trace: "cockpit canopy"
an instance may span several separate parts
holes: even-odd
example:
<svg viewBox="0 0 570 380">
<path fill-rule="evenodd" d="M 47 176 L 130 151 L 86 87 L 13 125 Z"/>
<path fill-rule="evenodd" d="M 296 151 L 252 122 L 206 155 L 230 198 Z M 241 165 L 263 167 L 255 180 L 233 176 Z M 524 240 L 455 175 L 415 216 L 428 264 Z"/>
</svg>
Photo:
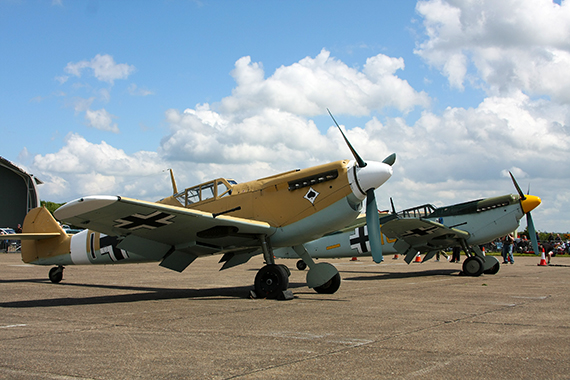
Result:
<svg viewBox="0 0 570 380">
<path fill-rule="evenodd" d="M 398 215 L 403 218 L 416 218 L 420 219 L 424 218 L 428 216 L 436 210 L 436 209 L 437 208 L 430 204 L 427 204 L 423 205 L 408 209 L 400 211 Z"/>
<path fill-rule="evenodd" d="M 184 206 L 204 201 L 210 199 L 218 199 L 232 194 L 232 186 L 237 184 L 236 180 L 230 179 L 219 178 L 184 190 L 174 195 L 175 198 Z"/>
</svg>

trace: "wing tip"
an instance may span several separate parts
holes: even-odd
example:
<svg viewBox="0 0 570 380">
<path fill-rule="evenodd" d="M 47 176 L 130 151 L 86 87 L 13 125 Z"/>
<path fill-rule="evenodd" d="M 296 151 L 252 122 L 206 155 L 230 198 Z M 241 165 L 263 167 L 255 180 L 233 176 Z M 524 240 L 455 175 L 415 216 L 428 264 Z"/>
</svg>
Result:
<svg viewBox="0 0 570 380">
<path fill-rule="evenodd" d="M 86 213 L 102 208 L 121 200 L 121 197 L 117 196 L 89 196 L 76 199 L 67 203 L 55 211 L 54 214 L 58 220 L 64 220 Z"/>
</svg>

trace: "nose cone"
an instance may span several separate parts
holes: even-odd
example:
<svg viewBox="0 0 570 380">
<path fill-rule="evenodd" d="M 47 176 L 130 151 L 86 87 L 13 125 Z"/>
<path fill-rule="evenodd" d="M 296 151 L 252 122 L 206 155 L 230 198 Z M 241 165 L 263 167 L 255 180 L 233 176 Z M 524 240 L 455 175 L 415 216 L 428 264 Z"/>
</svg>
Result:
<svg viewBox="0 0 570 380">
<path fill-rule="evenodd" d="M 531 195 L 527 195 L 525 199 L 521 201 L 522 209 L 525 214 L 531 211 L 541 204 L 541 200 L 539 197 Z"/>
<path fill-rule="evenodd" d="M 392 166 L 382 162 L 368 161 L 366 167 L 359 167 L 355 164 L 349 171 L 349 180 L 353 193 L 360 199 L 365 199 L 367 190 L 372 189 L 376 189 L 386 182 L 393 174 Z"/>
</svg>

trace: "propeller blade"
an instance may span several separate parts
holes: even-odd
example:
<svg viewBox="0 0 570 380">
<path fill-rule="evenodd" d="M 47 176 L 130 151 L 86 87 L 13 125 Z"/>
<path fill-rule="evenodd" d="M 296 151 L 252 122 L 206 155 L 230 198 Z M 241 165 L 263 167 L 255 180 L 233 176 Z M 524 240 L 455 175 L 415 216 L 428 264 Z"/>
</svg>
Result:
<svg viewBox="0 0 570 380">
<path fill-rule="evenodd" d="M 514 177 L 512 173 L 509 171 L 510 176 L 515 187 L 519 195 L 521 200 L 525 200 L 526 198 L 526 197 L 519 186 Z"/>
<path fill-rule="evenodd" d="M 540 253 L 538 247 L 538 243 L 536 235 L 536 232 L 530 211 L 526 214 L 527 218 L 527 228 L 532 245 L 534 251 L 536 255 L 540 255 Z"/>
<path fill-rule="evenodd" d="M 396 159 L 396 153 L 394 153 L 385 158 L 382 162 L 386 164 L 391 166 L 395 163 Z"/>
<path fill-rule="evenodd" d="M 329 114 L 340 131 L 345 141 L 352 153 L 357 163 L 358 167 L 364 167 L 367 165 L 365 161 L 360 157 L 356 151 L 352 146 L 342 130 L 332 114 L 328 108 L 327 109 L 327 110 Z"/>
<path fill-rule="evenodd" d="M 390 201 L 392 210 L 392 214 L 397 214 L 393 201 L 392 197 L 390 197 Z"/>
<path fill-rule="evenodd" d="M 369 239 L 372 257 L 375 263 L 379 263 L 383 260 L 381 238 L 381 234 L 378 211 L 377 204 L 375 198 L 374 188 L 367 191 L 366 214 L 366 219 Z"/>
</svg>

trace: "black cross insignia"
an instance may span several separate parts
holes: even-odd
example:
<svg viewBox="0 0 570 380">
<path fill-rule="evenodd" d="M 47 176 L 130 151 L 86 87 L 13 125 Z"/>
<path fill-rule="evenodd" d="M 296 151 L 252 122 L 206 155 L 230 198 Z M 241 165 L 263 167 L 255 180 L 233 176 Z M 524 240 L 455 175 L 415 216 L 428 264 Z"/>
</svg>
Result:
<svg viewBox="0 0 570 380">
<path fill-rule="evenodd" d="M 407 237 L 413 237 L 411 236 L 417 237 L 424 236 L 432 233 L 439 228 L 436 226 L 430 226 L 428 227 L 422 227 L 413 229 L 408 231 L 404 234 L 403 233 L 402 238 Z"/>
<path fill-rule="evenodd" d="M 176 215 L 173 215 L 158 211 L 147 215 L 136 214 L 115 220 L 118 224 L 113 227 L 127 229 L 132 231 L 141 228 L 154 229 L 173 223 L 168 220 L 172 218 Z"/>
<path fill-rule="evenodd" d="M 117 248 L 119 241 L 117 237 L 111 236 L 105 236 L 100 238 L 100 245 L 101 247 L 100 252 L 102 257 L 105 254 L 109 255 L 112 261 L 119 261 L 125 259 L 129 257 L 127 251 Z"/>
<path fill-rule="evenodd" d="M 355 229 L 355 234 L 350 236 L 350 240 L 351 248 L 356 248 L 361 254 L 369 251 L 369 239 L 368 235 L 367 226 L 363 226 Z"/>
</svg>

